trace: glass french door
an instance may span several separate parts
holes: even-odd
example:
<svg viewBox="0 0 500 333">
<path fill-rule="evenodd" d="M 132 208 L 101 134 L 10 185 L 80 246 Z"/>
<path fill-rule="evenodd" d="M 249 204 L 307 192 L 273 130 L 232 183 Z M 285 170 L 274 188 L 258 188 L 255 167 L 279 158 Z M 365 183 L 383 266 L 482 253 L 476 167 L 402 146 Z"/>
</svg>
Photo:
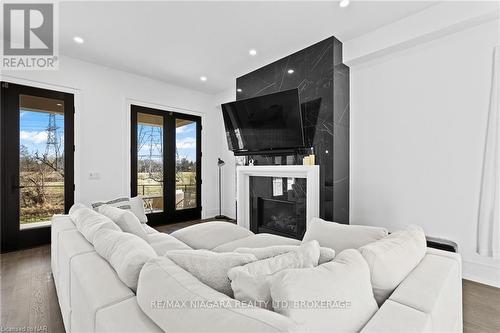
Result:
<svg viewBox="0 0 500 333">
<path fill-rule="evenodd" d="M 201 117 L 131 105 L 131 196 L 139 195 L 143 197 L 148 218 L 150 224 L 164 224 L 201 218 Z"/>
<path fill-rule="evenodd" d="M 1 138 L 2 154 L 2 232 L 2 252 L 49 243 L 51 218 L 55 214 L 65 214 L 73 203 L 74 196 L 73 173 L 73 118 L 74 110 L 73 95 L 65 93 L 2 82 L 2 134 Z"/>
</svg>

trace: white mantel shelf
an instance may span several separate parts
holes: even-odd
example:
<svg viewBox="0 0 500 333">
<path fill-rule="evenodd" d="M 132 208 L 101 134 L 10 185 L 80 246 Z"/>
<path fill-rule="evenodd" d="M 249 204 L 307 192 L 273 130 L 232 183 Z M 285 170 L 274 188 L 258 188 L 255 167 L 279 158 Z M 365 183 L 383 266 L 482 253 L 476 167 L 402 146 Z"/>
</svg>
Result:
<svg viewBox="0 0 500 333">
<path fill-rule="evenodd" d="M 319 186 L 320 170 L 318 165 L 274 165 L 270 166 L 238 166 L 236 170 L 237 176 L 237 224 L 250 230 L 250 187 L 250 177 L 262 177 L 297 178 L 306 178 L 306 228 L 312 218 L 319 216 L 320 189 Z"/>
</svg>

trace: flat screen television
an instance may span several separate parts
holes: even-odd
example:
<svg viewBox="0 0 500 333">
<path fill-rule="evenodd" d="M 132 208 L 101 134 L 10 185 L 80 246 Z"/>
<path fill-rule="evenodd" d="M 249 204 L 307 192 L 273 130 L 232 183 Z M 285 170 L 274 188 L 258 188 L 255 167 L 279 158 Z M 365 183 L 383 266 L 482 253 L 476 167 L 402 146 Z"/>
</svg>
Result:
<svg viewBox="0 0 500 333">
<path fill-rule="evenodd" d="M 222 105 L 222 109 L 229 149 L 235 153 L 256 152 L 300 148 L 304 148 L 304 139 L 301 110 L 298 93 L 298 89 L 292 89 L 275 93 L 228 103 Z"/>
</svg>

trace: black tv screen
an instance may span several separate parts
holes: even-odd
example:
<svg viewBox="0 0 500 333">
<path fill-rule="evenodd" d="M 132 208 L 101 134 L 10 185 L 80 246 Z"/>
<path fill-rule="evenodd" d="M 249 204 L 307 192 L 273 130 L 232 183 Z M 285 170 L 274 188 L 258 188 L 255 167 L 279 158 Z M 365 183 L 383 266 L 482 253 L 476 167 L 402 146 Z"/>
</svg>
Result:
<svg viewBox="0 0 500 333">
<path fill-rule="evenodd" d="M 246 99 L 224 104 L 222 104 L 222 109 L 229 149 L 235 152 L 254 152 L 281 149 L 299 148 L 304 147 L 304 142 L 302 120 L 301 112 L 298 93 L 298 89 L 294 89 Z"/>
</svg>

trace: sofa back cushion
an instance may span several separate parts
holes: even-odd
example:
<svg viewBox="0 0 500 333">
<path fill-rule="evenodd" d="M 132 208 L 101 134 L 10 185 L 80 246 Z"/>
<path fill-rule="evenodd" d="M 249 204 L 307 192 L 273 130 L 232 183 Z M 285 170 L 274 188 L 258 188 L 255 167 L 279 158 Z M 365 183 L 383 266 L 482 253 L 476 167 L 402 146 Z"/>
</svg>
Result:
<svg viewBox="0 0 500 333">
<path fill-rule="evenodd" d="M 137 302 L 146 315 L 158 325 L 165 332 L 233 332 L 251 333 L 260 332 L 265 333 L 290 332 L 295 331 L 296 325 L 288 318 L 270 311 L 245 305 L 207 286 L 166 257 L 158 257 L 145 264 L 140 275 L 137 293 Z"/>
<path fill-rule="evenodd" d="M 317 240 L 322 247 L 332 248 L 338 253 L 346 249 L 357 249 L 362 246 L 383 238 L 388 234 L 387 230 L 383 228 L 369 226 L 355 225 L 347 225 L 326 221 L 319 218 L 313 218 L 308 226 L 307 230 L 303 238 L 303 242 L 313 240 Z"/>
<path fill-rule="evenodd" d="M 317 241 L 312 241 L 303 244 L 293 251 L 258 261 L 253 262 L 243 266 L 235 267 L 229 270 L 227 274 L 231 282 L 231 286 L 234 292 L 235 299 L 268 309 L 272 309 L 272 305 L 270 289 L 270 283 L 273 277 L 276 273 L 286 269 L 297 268 L 308 268 L 317 266 L 320 253 L 319 246 Z"/>
<path fill-rule="evenodd" d="M 137 288 L 137 284 L 140 272 L 146 261 L 157 256 L 154 250 L 147 242 L 133 234 L 104 229 L 99 231 L 94 238 L 94 246 L 97 253 L 102 257 L 109 262 L 109 263 L 117 273 L 122 282 L 135 291 Z"/>
<path fill-rule="evenodd" d="M 102 214 L 110 219 L 119 226 L 122 231 L 133 234 L 147 241 L 148 241 L 147 234 L 138 218 L 129 210 L 125 210 L 105 204 L 98 208 L 98 212 Z"/>
<path fill-rule="evenodd" d="M 112 220 L 105 216 L 89 208 L 85 207 L 81 207 L 70 212 L 70 217 L 74 223 L 80 233 L 92 244 L 94 244 L 94 238 L 97 233 L 101 230 L 106 229 L 110 229 L 116 231 L 122 231 Z"/>
<path fill-rule="evenodd" d="M 233 293 L 230 281 L 227 275 L 229 270 L 236 266 L 241 266 L 257 260 L 255 256 L 251 254 L 235 253 L 218 253 L 205 250 L 173 250 L 166 253 L 167 257 L 211 288 L 228 296 L 233 298 Z"/>
<path fill-rule="evenodd" d="M 297 250 L 299 247 L 299 245 L 277 245 L 271 246 L 258 248 L 254 248 L 244 247 L 238 248 L 233 252 L 242 253 L 250 253 L 255 255 L 258 260 L 265 259 L 283 254 Z M 320 247 L 320 255 L 319 259 L 318 264 L 322 264 L 330 261 L 334 259 L 335 255 L 335 250 L 325 247 Z"/>
<path fill-rule="evenodd" d="M 419 226 L 410 226 L 407 229 L 395 232 L 382 239 L 364 246 L 359 249 L 370 269 L 372 286 L 377 303 L 380 305 L 388 298 L 397 287 L 406 277 L 419 263 L 425 255 L 426 251 L 426 241 L 424 232 Z"/>
<path fill-rule="evenodd" d="M 304 269 L 290 269 L 277 274 L 271 284 L 271 293 L 275 312 L 288 316 L 300 326 L 298 331 L 303 332 L 358 332 L 370 319 L 379 308 L 374 298 L 370 282 L 370 273 L 367 264 L 357 249 L 350 249 L 339 253 L 334 260 L 314 268 Z"/>
</svg>

